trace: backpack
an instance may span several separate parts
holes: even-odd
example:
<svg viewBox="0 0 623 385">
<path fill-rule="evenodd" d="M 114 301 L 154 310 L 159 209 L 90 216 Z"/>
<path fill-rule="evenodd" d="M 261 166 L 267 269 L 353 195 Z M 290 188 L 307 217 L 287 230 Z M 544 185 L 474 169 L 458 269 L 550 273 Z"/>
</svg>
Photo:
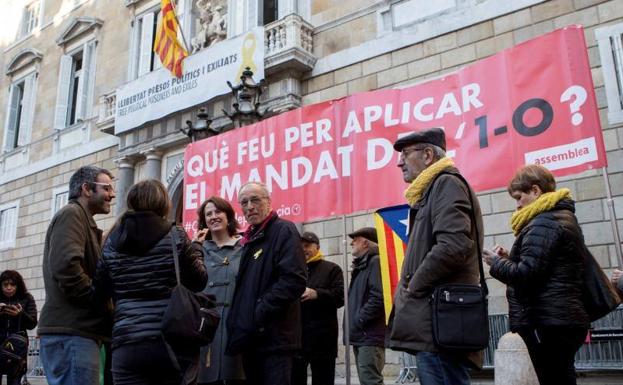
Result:
<svg viewBox="0 0 623 385">
<path fill-rule="evenodd" d="M 25 367 L 28 353 L 28 337 L 20 333 L 10 333 L 2 343 L 0 346 L 0 368 L 2 368 L 5 373 L 10 373 L 17 374 Z"/>
</svg>

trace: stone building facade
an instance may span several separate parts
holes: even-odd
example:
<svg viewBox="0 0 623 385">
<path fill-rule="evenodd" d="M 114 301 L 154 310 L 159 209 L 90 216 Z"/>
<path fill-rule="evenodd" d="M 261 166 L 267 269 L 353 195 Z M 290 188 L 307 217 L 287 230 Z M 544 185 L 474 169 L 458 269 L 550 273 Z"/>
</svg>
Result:
<svg viewBox="0 0 623 385">
<path fill-rule="evenodd" d="M 145 178 L 161 179 L 170 191 L 179 220 L 181 197 L 183 150 L 189 139 L 179 131 L 187 120 L 195 120 L 198 107 L 205 107 L 217 131 L 232 130 L 232 123 L 220 110 L 232 111 L 230 94 L 217 97 L 205 104 L 190 106 L 168 116 L 115 135 L 116 91 L 159 69 L 159 61 L 150 53 L 159 0 L 8 0 L 0 40 L 0 140 L 0 269 L 18 269 L 41 307 L 44 297 L 41 263 L 45 231 L 52 215 L 66 200 L 67 185 L 72 172 L 82 165 L 94 164 L 110 169 L 117 177 L 118 196 L 113 215 L 97 217 L 100 228 L 108 229 L 123 210 L 122 195 L 132 183 Z M 608 158 L 608 173 L 619 232 L 623 231 L 623 2 L 596 0 L 441 0 L 437 1 L 407 0 L 225 0 L 211 4 L 205 1 L 177 0 L 182 26 L 189 41 L 209 28 L 201 13 L 218 8 L 223 20 L 218 39 L 229 39 L 260 25 L 264 30 L 264 76 L 269 86 L 263 96 L 263 106 L 271 116 L 294 108 L 372 90 L 405 87 L 435 78 L 537 36 L 571 24 L 583 24 Z M 601 169 L 559 179 L 561 186 L 569 187 L 577 200 L 577 213 L 590 249 L 607 272 L 618 264 L 605 184 Z M 516 205 L 503 189 L 479 194 L 485 225 L 485 246 L 512 245 L 513 239 L 508 220 Z M 342 264 L 344 247 L 342 218 L 328 218 L 303 224 L 301 228 L 318 233 L 322 249 L 329 259 Z M 495 314 L 507 312 L 503 286 L 491 278 L 490 313 Z M 346 217 L 346 231 L 373 224 L 371 213 L 353 213 Z M 198 50 L 209 49 L 209 41 L 193 40 Z M 398 364 L 397 355 L 389 354 L 388 362 Z M 395 188 L 401 189 L 405 186 L 397 180 Z"/>
</svg>

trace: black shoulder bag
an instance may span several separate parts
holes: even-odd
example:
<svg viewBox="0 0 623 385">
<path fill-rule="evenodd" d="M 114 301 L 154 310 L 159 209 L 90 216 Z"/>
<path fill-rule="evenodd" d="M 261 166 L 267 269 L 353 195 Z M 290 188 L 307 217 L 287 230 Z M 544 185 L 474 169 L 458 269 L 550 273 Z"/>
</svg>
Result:
<svg viewBox="0 0 623 385">
<path fill-rule="evenodd" d="M 443 284 L 436 287 L 431 297 L 432 307 L 433 336 L 436 346 L 442 349 L 466 351 L 478 351 L 487 347 L 489 340 L 488 311 L 488 289 L 484 276 L 484 272 L 481 254 L 480 236 L 476 220 L 471 190 L 462 175 L 451 173 L 458 178 L 467 186 L 471 207 L 471 218 L 476 230 L 476 238 L 480 277 L 480 284 Z"/>
<path fill-rule="evenodd" d="M 0 368 L 2 372 L 12 375 L 17 375 L 25 371 L 28 352 L 29 341 L 26 332 L 20 332 L 21 326 L 21 313 L 18 317 L 18 321 L 17 332 L 8 333 L 7 336 L 0 346 Z"/>
<path fill-rule="evenodd" d="M 174 260 L 177 285 L 172 291 L 169 303 L 162 318 L 161 330 L 166 341 L 175 350 L 194 351 L 210 343 L 213 339 L 221 317 L 215 308 L 215 302 L 206 294 L 200 292 L 194 293 L 182 285 L 180 274 L 180 266 L 177 248 L 178 238 L 175 227 L 170 233 Z"/>
</svg>

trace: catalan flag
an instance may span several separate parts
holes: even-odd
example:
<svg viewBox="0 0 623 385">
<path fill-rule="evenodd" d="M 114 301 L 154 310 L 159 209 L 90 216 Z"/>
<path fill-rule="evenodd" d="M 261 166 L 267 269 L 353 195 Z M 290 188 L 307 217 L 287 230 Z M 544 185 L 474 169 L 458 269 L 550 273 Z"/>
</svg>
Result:
<svg viewBox="0 0 623 385">
<path fill-rule="evenodd" d="M 157 29 L 154 50 L 159 56 L 163 66 L 170 70 L 173 75 L 179 78 L 182 76 L 182 61 L 188 56 L 188 52 L 178 39 L 178 34 L 179 24 L 176 16 L 174 7 L 171 0 L 161 0 L 161 13 L 162 17 Z"/>
<path fill-rule="evenodd" d="M 374 217 L 375 226 L 378 238 L 382 280 L 385 313 L 387 323 L 392 308 L 394 293 L 399 280 L 406 247 L 408 240 L 408 205 L 402 205 L 384 208 L 375 212 Z"/>
</svg>

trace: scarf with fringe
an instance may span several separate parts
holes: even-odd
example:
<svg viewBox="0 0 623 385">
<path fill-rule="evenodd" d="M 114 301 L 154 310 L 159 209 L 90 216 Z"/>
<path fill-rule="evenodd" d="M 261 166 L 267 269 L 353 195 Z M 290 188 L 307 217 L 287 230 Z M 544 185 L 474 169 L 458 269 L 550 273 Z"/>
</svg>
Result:
<svg viewBox="0 0 623 385">
<path fill-rule="evenodd" d="M 516 237 L 526 224 L 536 216 L 541 213 L 551 210 L 558 202 L 564 199 L 572 199 L 571 191 L 567 188 L 563 188 L 554 192 L 544 193 L 539 196 L 536 200 L 521 209 L 514 212 L 511 218 L 511 227 Z"/>
<path fill-rule="evenodd" d="M 405 191 L 404 195 L 410 207 L 413 207 L 419 201 L 429 185 L 435 178 L 438 174 L 450 167 L 454 167 L 454 163 L 452 159 L 447 157 L 444 157 L 421 172 Z"/>
</svg>

